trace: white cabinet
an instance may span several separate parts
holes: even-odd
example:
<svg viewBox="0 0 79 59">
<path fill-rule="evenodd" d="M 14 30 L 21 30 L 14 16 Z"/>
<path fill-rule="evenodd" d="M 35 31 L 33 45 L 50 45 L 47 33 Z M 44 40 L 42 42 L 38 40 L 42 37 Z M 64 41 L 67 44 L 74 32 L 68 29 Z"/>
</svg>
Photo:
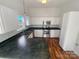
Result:
<svg viewBox="0 0 79 59">
<path fill-rule="evenodd" d="M 60 30 L 50 30 L 50 36 L 51 38 L 55 37 L 59 37 L 60 35 Z"/>
<path fill-rule="evenodd" d="M 59 37 L 60 35 L 60 30 L 50 30 L 50 36 L 51 38 L 55 37 Z M 42 37 L 43 35 L 43 30 L 35 30 L 35 36 L 38 37 Z"/>
<path fill-rule="evenodd" d="M 9 8 L 2 6 L 0 6 L 0 34 L 2 34 L 16 29 L 19 28 L 18 21 L 17 19 L 19 18 L 17 18 L 18 14 L 17 12 Z"/>
<path fill-rule="evenodd" d="M 43 31 L 41 30 L 37 30 L 33 31 L 35 32 L 35 37 L 42 37 Z"/>
<path fill-rule="evenodd" d="M 74 53 L 78 55 L 79 57 L 79 32 L 78 32 L 76 41 L 74 49 Z"/>
<path fill-rule="evenodd" d="M 74 53 L 78 55 L 79 57 L 79 42 L 75 45 L 74 49 Z"/>
</svg>

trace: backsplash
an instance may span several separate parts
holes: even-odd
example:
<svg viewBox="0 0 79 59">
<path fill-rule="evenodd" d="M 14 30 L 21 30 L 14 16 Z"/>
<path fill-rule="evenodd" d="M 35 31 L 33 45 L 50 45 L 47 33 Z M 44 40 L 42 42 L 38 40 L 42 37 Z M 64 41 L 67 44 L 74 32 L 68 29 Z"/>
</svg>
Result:
<svg viewBox="0 0 79 59">
<path fill-rule="evenodd" d="M 51 25 L 61 25 L 62 24 L 62 20 L 61 17 L 30 17 L 30 25 L 42 25 L 44 20 L 46 23 L 46 21 L 50 21 L 51 23 Z"/>
</svg>

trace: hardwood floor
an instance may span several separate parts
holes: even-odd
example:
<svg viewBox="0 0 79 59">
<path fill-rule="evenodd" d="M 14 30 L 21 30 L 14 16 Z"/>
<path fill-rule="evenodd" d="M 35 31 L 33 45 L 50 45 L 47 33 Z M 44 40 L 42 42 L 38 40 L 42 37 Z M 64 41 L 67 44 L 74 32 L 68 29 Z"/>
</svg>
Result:
<svg viewBox="0 0 79 59">
<path fill-rule="evenodd" d="M 79 57 L 75 54 L 72 52 L 70 52 L 66 51 L 68 52 L 62 51 L 64 50 L 60 47 L 59 42 L 59 40 L 57 39 L 48 39 L 48 48 L 49 46 L 50 59 L 79 59 Z"/>
</svg>

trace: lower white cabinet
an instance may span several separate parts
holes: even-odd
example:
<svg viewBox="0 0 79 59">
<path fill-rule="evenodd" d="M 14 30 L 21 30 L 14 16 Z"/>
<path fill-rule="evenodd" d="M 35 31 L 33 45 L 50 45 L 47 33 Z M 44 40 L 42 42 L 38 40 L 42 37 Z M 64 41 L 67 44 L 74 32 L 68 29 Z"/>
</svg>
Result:
<svg viewBox="0 0 79 59">
<path fill-rule="evenodd" d="M 35 33 L 35 37 L 42 37 L 43 31 L 41 30 L 35 30 L 34 33 Z"/>
<path fill-rule="evenodd" d="M 79 45 L 77 46 L 75 46 L 74 53 L 78 55 L 79 57 Z"/>
<path fill-rule="evenodd" d="M 50 30 L 50 37 L 59 37 L 60 35 L 60 30 Z M 35 32 L 35 37 L 42 37 L 43 35 L 43 30 L 37 30 L 33 31 Z"/>
<path fill-rule="evenodd" d="M 59 37 L 60 35 L 60 30 L 50 30 L 50 37 Z"/>
</svg>

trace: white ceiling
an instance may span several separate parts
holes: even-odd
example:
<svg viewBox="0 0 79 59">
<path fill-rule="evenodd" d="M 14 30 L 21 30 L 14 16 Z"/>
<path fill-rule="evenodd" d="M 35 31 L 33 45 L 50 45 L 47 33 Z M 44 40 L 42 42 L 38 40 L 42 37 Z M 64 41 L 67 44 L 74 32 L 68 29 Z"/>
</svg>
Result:
<svg viewBox="0 0 79 59">
<path fill-rule="evenodd" d="M 24 3 L 25 7 L 34 8 L 36 8 L 46 7 L 50 8 L 55 7 L 59 7 L 63 5 L 68 3 L 69 2 L 73 0 L 48 0 L 48 3 L 47 4 L 43 4 L 39 2 L 37 1 L 39 0 L 24 0 Z"/>
</svg>

